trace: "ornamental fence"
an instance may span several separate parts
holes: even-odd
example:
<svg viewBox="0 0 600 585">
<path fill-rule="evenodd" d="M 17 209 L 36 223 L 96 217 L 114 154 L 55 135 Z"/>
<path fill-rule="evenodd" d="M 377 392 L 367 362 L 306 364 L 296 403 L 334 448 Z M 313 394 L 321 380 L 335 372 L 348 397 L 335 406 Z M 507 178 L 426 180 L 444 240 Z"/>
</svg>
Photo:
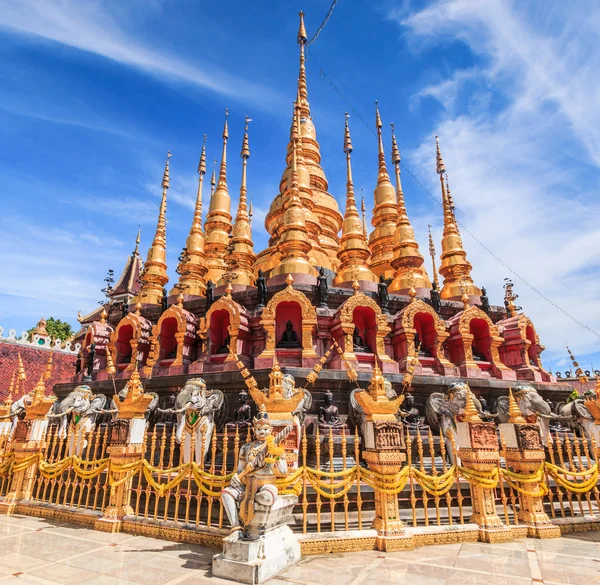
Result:
<svg viewBox="0 0 600 585">
<path fill-rule="evenodd" d="M 477 486 L 492 490 L 497 513 L 507 526 L 518 526 L 523 497 L 542 498 L 543 509 L 551 519 L 584 518 L 600 514 L 600 493 L 598 487 L 598 467 L 593 457 L 596 446 L 569 432 L 554 432 L 546 448 L 546 459 L 535 472 L 527 474 L 511 471 L 506 464 L 506 446 L 499 440 L 500 461 L 494 469 L 484 472 L 463 467 L 455 443 L 449 454 L 444 439 L 426 427 L 416 430 L 404 429 L 406 463 L 399 473 L 388 475 L 369 470 L 362 461 L 360 436 L 342 430 L 325 434 L 304 435 L 300 445 L 297 468 L 276 480 L 280 493 L 295 493 L 298 497 L 292 529 L 300 533 L 326 533 L 369 529 L 375 514 L 375 496 L 377 492 L 398 495 L 401 518 L 407 527 L 442 527 L 468 524 L 472 513 L 472 491 Z M 228 525 L 220 500 L 221 490 L 228 485 L 237 466 L 241 445 L 251 440 L 250 430 L 236 428 L 212 435 L 205 460 L 184 463 L 184 450 L 176 441 L 175 428 L 169 424 L 158 424 L 145 434 L 138 458 L 125 462 L 111 455 L 111 428 L 106 424 L 89 433 L 71 431 L 62 437 L 58 426 L 49 426 L 41 450 L 17 459 L 9 435 L 0 435 L 0 504 L 10 491 L 13 475 L 26 469 L 33 473 L 30 495 L 20 506 L 59 508 L 66 511 L 102 514 L 109 504 L 111 493 L 121 486 L 128 485 L 130 495 L 126 518 L 137 522 L 160 523 L 184 530 L 211 531 L 221 536 L 227 533 Z M 193 436 L 190 453 L 196 453 Z"/>
</svg>

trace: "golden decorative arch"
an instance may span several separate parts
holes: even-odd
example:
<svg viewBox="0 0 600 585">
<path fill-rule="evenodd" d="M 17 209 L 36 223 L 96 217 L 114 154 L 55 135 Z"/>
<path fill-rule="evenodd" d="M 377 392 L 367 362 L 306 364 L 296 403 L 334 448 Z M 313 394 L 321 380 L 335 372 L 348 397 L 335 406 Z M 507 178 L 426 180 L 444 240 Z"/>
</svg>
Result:
<svg viewBox="0 0 600 585">
<path fill-rule="evenodd" d="M 152 368 L 158 360 L 160 352 L 160 332 L 164 321 L 170 318 L 175 318 L 177 325 L 177 330 L 175 337 L 177 344 L 177 354 L 171 366 L 181 366 L 183 363 L 185 338 L 186 334 L 192 343 L 195 338 L 195 333 L 196 319 L 194 315 L 178 304 L 171 304 L 164 312 L 159 319 L 156 325 L 152 326 L 152 334 L 150 340 L 151 347 L 146 366 L 148 368 Z"/>
<path fill-rule="evenodd" d="M 484 311 L 473 305 L 471 305 L 463 311 L 458 320 L 458 330 L 463 339 L 466 361 L 470 367 L 478 367 L 474 361 L 471 344 L 473 336 L 470 332 L 471 321 L 475 319 L 480 319 L 485 321 L 488 325 L 491 339 L 490 352 L 491 350 L 491 360 L 494 366 L 499 370 L 508 370 L 510 369 L 501 362 L 499 354 L 499 347 L 504 340 L 500 335 L 498 328 Z"/>
<path fill-rule="evenodd" d="M 132 359 L 128 367 L 124 370 L 124 374 L 130 374 L 134 370 L 137 360 L 132 356 L 137 356 L 139 343 L 149 342 L 152 328 L 150 320 L 149 321 L 136 311 L 128 314 L 124 316 L 110 336 L 110 340 L 108 344 L 108 350 L 110 353 L 114 364 L 117 365 L 117 356 L 116 343 L 121 328 L 127 325 L 131 325 L 133 329 L 133 335 L 131 339 Z"/>
<path fill-rule="evenodd" d="M 387 354 L 385 348 L 385 337 L 390 333 L 391 329 L 388 324 L 388 319 L 379 306 L 372 298 L 357 290 L 356 289 L 354 294 L 339 307 L 338 311 L 340 318 L 340 322 L 345 338 L 345 355 L 349 356 L 351 354 L 356 359 L 353 352 L 353 341 L 352 337 L 354 330 L 354 323 L 353 318 L 354 310 L 358 307 L 365 307 L 373 310 L 376 318 L 377 332 L 376 352 L 381 361 L 393 361 Z"/>
<path fill-rule="evenodd" d="M 302 358 L 309 358 L 318 357 L 314 349 L 312 337 L 313 330 L 317 323 L 317 317 L 316 308 L 312 306 L 309 298 L 303 293 L 293 288 L 293 278 L 289 274 L 286 280 L 288 286 L 274 295 L 263 310 L 261 317 L 261 324 L 265 329 L 267 336 L 265 348 L 259 358 L 271 358 L 275 356 L 276 341 L 275 336 L 275 319 L 277 306 L 282 302 L 295 302 L 300 306 L 302 318 Z"/>
</svg>

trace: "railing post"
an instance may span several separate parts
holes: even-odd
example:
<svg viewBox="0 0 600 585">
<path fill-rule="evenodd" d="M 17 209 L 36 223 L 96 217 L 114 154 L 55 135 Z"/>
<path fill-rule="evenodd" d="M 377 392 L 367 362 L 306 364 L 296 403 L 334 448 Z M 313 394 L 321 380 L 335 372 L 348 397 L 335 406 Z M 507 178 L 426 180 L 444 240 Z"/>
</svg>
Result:
<svg viewBox="0 0 600 585">
<path fill-rule="evenodd" d="M 470 522 L 479 525 L 479 541 L 492 543 L 499 542 L 507 542 L 513 540 L 513 535 L 511 529 L 503 523 L 497 513 L 494 492 L 495 486 L 491 487 L 493 473 L 497 470 L 500 456 L 495 422 L 482 422 L 475 406 L 470 389 L 467 389 L 466 405 L 462 421 L 456 423 L 457 431 L 458 454 L 470 484 L 472 499 L 472 514 Z"/>
<path fill-rule="evenodd" d="M 111 423 L 110 427 L 108 452 L 110 459 L 107 477 L 111 487 L 109 504 L 104 511 L 102 517 L 95 521 L 94 529 L 112 533 L 121 531 L 124 516 L 133 515 L 133 510 L 130 504 L 131 500 L 133 479 L 139 468 L 134 465 L 144 457 L 147 422 L 145 415 L 148 408 L 153 399 L 152 395 L 144 393 L 136 365 L 131 377 L 127 384 L 127 394 L 124 400 L 115 396 L 115 404 L 119 413 L 117 419 Z"/>
<path fill-rule="evenodd" d="M 26 416 L 24 420 L 18 421 L 12 441 L 14 458 L 13 463 L 13 474 L 10 491 L 0 503 L 0 513 L 9 514 L 13 512 L 20 501 L 30 499 L 38 468 L 39 458 L 45 446 L 45 436 L 49 421 L 47 415 L 56 399 L 55 397 L 46 397 L 43 376 L 36 386 L 30 401 L 25 401 Z"/>
</svg>

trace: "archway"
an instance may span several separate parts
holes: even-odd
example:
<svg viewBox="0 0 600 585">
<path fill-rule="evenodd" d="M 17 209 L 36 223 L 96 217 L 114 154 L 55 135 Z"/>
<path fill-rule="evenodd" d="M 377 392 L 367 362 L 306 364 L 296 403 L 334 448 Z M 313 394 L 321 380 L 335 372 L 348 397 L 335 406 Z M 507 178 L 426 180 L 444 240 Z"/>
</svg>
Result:
<svg viewBox="0 0 600 585">
<path fill-rule="evenodd" d="M 473 337 L 471 347 L 472 359 L 476 362 L 491 362 L 491 344 L 492 340 L 488 323 L 483 319 L 474 318 L 470 322 L 469 331 Z"/>
<path fill-rule="evenodd" d="M 231 321 L 229 312 L 225 309 L 221 309 L 214 311 L 210 317 L 209 331 L 210 347 L 210 355 L 227 355 L 229 352 L 229 347 L 231 343 L 229 329 Z"/>
<path fill-rule="evenodd" d="M 279 348 L 301 348 L 302 316 L 302 308 L 297 302 L 291 301 L 290 302 L 284 301 L 277 305 L 275 313 L 275 332 L 276 346 Z M 289 327 L 289 323 L 291 323 L 291 332 L 288 331 Z"/>
<path fill-rule="evenodd" d="M 175 336 L 178 329 L 178 324 L 175 317 L 169 317 L 162 322 L 159 336 L 160 344 L 160 353 L 159 357 L 160 361 L 174 360 L 177 355 L 177 341 Z"/>
</svg>

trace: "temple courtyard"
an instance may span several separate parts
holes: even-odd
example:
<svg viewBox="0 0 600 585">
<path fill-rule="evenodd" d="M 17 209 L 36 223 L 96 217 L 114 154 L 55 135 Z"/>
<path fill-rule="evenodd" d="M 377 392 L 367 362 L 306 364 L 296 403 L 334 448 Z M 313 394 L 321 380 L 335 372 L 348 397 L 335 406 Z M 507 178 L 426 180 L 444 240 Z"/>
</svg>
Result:
<svg viewBox="0 0 600 585">
<path fill-rule="evenodd" d="M 413 585 L 474 584 L 497 585 L 527 585 L 535 583 L 581 585 L 600 584 L 600 533 L 572 533 L 556 540 L 522 539 L 508 544 L 455 544 L 425 547 L 406 552 L 382 553 L 377 551 L 309 556 L 268 583 L 272 585 L 299 584 L 355 585 L 373 583 L 380 585 L 403 583 Z M 211 577 L 211 559 L 216 550 L 126 534 L 107 534 L 71 524 L 53 522 L 45 519 L 15 515 L 10 517 L 0 515 L 0 582 L 4 585 L 52 584 L 71 585 L 189 585 L 198 584 L 225 585 L 233 582 Z"/>
</svg>

